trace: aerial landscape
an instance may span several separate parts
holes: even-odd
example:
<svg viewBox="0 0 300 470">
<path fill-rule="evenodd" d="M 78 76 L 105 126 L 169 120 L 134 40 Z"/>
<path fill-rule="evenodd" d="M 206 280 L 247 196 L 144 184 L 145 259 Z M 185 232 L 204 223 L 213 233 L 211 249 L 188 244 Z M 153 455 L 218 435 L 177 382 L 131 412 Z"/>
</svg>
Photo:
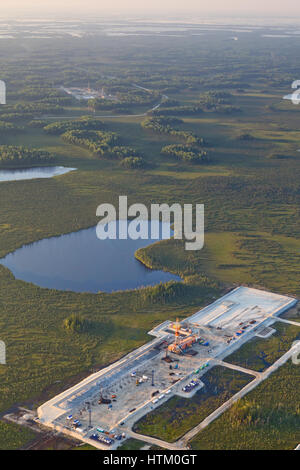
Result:
<svg viewBox="0 0 300 470">
<path fill-rule="evenodd" d="M 178 454 L 210 450 L 294 450 L 300 447 L 300 136 L 299 124 L 300 100 L 300 8 L 294 18 L 280 17 L 279 1 L 268 16 L 213 15 L 175 11 L 119 14 L 117 4 L 114 12 L 66 15 L 13 13 L 21 1 L 14 0 L 10 14 L 0 8 L 0 364 L 0 450 L 96 450 L 113 454 L 170 451 Z"/>
</svg>

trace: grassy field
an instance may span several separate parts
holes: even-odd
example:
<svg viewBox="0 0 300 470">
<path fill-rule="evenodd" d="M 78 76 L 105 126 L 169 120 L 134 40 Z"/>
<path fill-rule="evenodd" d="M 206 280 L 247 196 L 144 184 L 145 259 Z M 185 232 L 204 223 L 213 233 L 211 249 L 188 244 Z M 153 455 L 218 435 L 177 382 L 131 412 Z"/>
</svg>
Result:
<svg viewBox="0 0 300 470">
<path fill-rule="evenodd" d="M 35 438 L 36 434 L 27 428 L 16 425 L 12 423 L 7 423 L 0 420 L 0 450 L 16 450 L 21 448 L 31 441 L 31 440 Z"/>
<path fill-rule="evenodd" d="M 292 450 L 300 443 L 300 411 L 299 407 L 300 397 L 299 383 L 300 377 L 300 371 L 299 366 L 294 365 L 289 361 L 265 381 L 193 439 L 191 445 L 193 449 L 204 450 Z"/>
<path fill-rule="evenodd" d="M 132 438 L 127 440 L 117 449 L 122 451 L 125 450 L 138 450 L 147 445 L 147 443 Z"/>
<path fill-rule="evenodd" d="M 262 372 L 270 366 L 291 348 L 293 342 L 300 339 L 300 324 L 299 327 L 278 322 L 271 326 L 277 331 L 272 336 L 266 339 L 258 338 L 257 337 L 252 339 L 246 343 L 238 350 L 231 355 L 226 357 L 227 362 L 245 367 L 257 371 Z"/>
<path fill-rule="evenodd" d="M 83 444 L 85 445 L 81 445 L 73 448 L 70 450 L 83 451 L 95 451 L 98 449 L 88 444 Z"/>
<path fill-rule="evenodd" d="M 217 366 L 207 372 L 201 380 L 204 382 L 205 386 L 190 399 L 178 397 L 178 396 L 172 398 L 167 402 L 148 414 L 135 424 L 134 429 L 136 432 L 154 437 L 170 442 L 174 442 L 199 423 L 252 380 L 254 378 L 238 372 Z"/>
</svg>

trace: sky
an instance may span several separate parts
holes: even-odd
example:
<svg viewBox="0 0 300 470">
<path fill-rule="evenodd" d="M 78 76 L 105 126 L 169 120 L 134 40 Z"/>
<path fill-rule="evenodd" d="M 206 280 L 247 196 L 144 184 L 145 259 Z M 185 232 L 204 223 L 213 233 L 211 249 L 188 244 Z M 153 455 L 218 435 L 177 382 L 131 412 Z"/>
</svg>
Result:
<svg viewBox="0 0 300 470">
<path fill-rule="evenodd" d="M 173 14 L 181 12 L 187 14 L 194 12 L 201 14 L 239 15 L 244 16 L 248 14 L 260 16 L 282 16 L 287 17 L 300 16 L 300 0 L 208 0 L 165 0 L 152 0 L 148 1 L 140 0 L 7 0 L 0 0 L 0 15 L 7 13 L 15 13 L 16 16 L 24 15 L 29 16 L 31 15 L 35 16 L 41 13 L 64 14 L 69 13 L 70 17 L 75 15 L 82 14 L 87 15 L 97 13 L 100 15 L 104 13 L 118 13 L 125 10 L 130 13 L 159 13 L 164 14 L 168 13 Z"/>
</svg>

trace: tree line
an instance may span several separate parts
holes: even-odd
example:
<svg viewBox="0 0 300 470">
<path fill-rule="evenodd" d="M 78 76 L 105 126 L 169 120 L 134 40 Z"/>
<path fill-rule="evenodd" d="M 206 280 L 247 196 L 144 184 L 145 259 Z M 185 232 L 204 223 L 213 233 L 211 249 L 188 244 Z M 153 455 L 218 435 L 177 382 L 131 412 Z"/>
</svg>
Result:
<svg viewBox="0 0 300 470">
<path fill-rule="evenodd" d="M 42 164 L 47 163 L 51 163 L 55 160 L 55 156 L 44 150 L 38 149 L 30 149 L 23 146 L 10 146 L 2 145 L 0 148 L 0 163 L 5 165 L 9 164 L 18 165 L 27 165 L 40 163 Z"/>
<path fill-rule="evenodd" d="M 175 125 L 182 124 L 184 121 L 175 117 L 149 117 L 142 122 L 142 128 L 149 129 L 155 132 L 163 134 L 168 134 L 183 139 L 187 144 L 191 144 L 200 145 L 204 143 L 204 139 L 200 137 L 189 131 L 178 130 L 172 126 Z"/>
<path fill-rule="evenodd" d="M 208 152 L 202 149 L 200 149 L 192 145 L 184 144 L 177 144 L 173 145 L 169 145 L 165 146 L 161 149 L 161 155 L 169 156 L 185 162 L 195 163 L 199 163 L 206 162 L 209 160 Z"/>
<path fill-rule="evenodd" d="M 86 130 L 75 129 L 64 132 L 61 136 L 63 140 L 74 145 L 82 146 L 90 151 L 95 155 L 99 157 L 106 157 L 120 160 L 120 165 L 125 168 L 132 169 L 139 169 L 145 167 L 145 161 L 136 150 L 128 146 L 121 145 L 121 139 L 116 133 L 112 132 L 96 130 Z"/>
<path fill-rule="evenodd" d="M 82 117 L 78 120 L 72 120 L 55 122 L 44 126 L 44 130 L 47 134 L 56 135 L 60 135 L 68 131 L 73 130 L 99 130 L 103 129 L 104 125 L 102 121 L 95 119 L 88 117 Z"/>
</svg>

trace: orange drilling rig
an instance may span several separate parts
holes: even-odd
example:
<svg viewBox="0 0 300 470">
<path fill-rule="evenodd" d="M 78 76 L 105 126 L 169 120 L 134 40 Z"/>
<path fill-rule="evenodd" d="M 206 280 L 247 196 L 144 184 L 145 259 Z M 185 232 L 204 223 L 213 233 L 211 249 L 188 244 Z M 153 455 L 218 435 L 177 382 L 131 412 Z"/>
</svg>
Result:
<svg viewBox="0 0 300 470">
<path fill-rule="evenodd" d="M 171 325 L 171 328 L 174 329 L 175 333 L 175 339 L 174 343 L 170 344 L 168 347 L 169 351 L 177 354 L 181 354 L 186 349 L 190 347 L 194 344 L 196 343 L 199 338 L 196 334 L 192 334 L 191 329 L 188 333 L 186 330 L 181 331 L 181 324 L 177 318 L 176 323 L 175 323 Z M 181 333 L 184 337 L 180 340 Z"/>
</svg>

